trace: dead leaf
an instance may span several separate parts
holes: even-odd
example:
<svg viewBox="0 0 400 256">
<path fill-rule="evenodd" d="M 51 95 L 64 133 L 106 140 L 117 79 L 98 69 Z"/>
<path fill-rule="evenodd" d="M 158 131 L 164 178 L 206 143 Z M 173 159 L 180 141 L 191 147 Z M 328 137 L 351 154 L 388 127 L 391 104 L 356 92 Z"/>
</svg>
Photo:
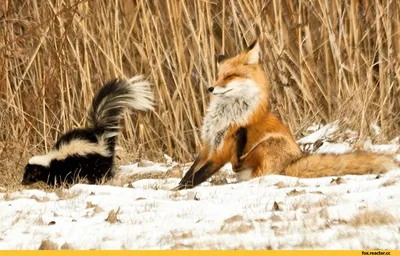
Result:
<svg viewBox="0 0 400 256">
<path fill-rule="evenodd" d="M 318 194 L 324 194 L 320 191 L 313 191 L 309 193 Z"/>
<path fill-rule="evenodd" d="M 272 217 L 270 218 L 272 222 L 275 222 L 283 220 L 280 218 L 282 217 L 280 217 L 277 215 L 272 215 L 274 216 L 270 216 Z"/>
<path fill-rule="evenodd" d="M 273 209 L 271 210 L 276 211 L 281 211 L 282 210 L 279 204 L 275 201 L 273 207 Z"/>
<path fill-rule="evenodd" d="M 230 223 L 241 221 L 245 221 L 244 220 L 243 216 L 239 215 L 235 215 L 231 217 L 224 220 L 224 222 L 225 224 Z"/>
<path fill-rule="evenodd" d="M 104 220 L 106 221 L 113 224 L 121 221 L 117 218 L 117 216 L 120 210 L 120 207 L 118 207 L 117 211 L 111 210 L 108 215 L 107 219 Z"/>
<path fill-rule="evenodd" d="M 337 179 L 334 178 L 333 177 L 330 183 L 331 184 L 337 184 L 338 185 L 344 183 L 344 180 L 340 177 L 336 178 Z"/>
<path fill-rule="evenodd" d="M 69 244 L 65 242 L 60 248 L 62 250 L 73 250 L 74 248 Z"/>
<path fill-rule="evenodd" d="M 101 212 L 104 212 L 104 209 L 100 208 L 102 207 L 96 206 L 93 210 L 93 214 L 97 214 Z"/>
<path fill-rule="evenodd" d="M 97 206 L 97 204 L 93 204 L 92 202 L 88 201 L 86 204 L 86 209 L 91 208 L 93 208 Z"/>
<path fill-rule="evenodd" d="M 298 190 L 294 189 L 289 192 L 285 194 L 287 194 L 287 196 L 293 196 L 300 195 L 305 193 L 305 190 Z"/>
<path fill-rule="evenodd" d="M 58 245 L 50 240 L 43 240 L 39 248 L 37 249 L 40 250 L 56 250 L 58 249 Z"/>
<path fill-rule="evenodd" d="M 279 188 L 284 188 L 288 186 L 284 183 L 280 181 L 281 182 L 279 182 L 273 185 Z"/>
<path fill-rule="evenodd" d="M 254 229 L 254 225 L 251 223 L 242 223 L 236 230 L 236 232 L 241 233 L 246 233 L 251 230 Z"/>
</svg>

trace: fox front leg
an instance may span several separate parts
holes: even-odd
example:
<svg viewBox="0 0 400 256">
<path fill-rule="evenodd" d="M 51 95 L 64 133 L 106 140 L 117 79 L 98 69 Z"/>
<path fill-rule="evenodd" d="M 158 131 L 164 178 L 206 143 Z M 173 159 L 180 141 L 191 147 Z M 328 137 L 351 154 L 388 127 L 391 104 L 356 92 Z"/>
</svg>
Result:
<svg viewBox="0 0 400 256">
<path fill-rule="evenodd" d="M 201 160 L 201 156 L 198 156 L 190 168 L 185 174 L 184 176 L 179 183 L 179 185 L 171 190 L 175 191 L 183 189 L 185 189 L 187 185 L 188 187 L 189 181 L 190 181 L 193 179 L 194 173 L 195 170 Z"/>
<path fill-rule="evenodd" d="M 242 157 L 244 154 L 245 149 L 247 142 L 247 129 L 243 127 L 241 127 L 236 131 L 235 136 L 236 154 L 237 161 L 236 165 L 240 166 L 242 162 Z"/>
<path fill-rule="evenodd" d="M 223 166 L 219 165 L 218 165 L 210 161 L 204 164 L 197 172 L 193 173 L 193 171 L 188 171 L 184 177 L 180 182 L 178 186 L 173 189 L 175 191 L 185 189 L 189 189 L 194 187 L 200 184 L 205 181 L 209 178 Z"/>
</svg>

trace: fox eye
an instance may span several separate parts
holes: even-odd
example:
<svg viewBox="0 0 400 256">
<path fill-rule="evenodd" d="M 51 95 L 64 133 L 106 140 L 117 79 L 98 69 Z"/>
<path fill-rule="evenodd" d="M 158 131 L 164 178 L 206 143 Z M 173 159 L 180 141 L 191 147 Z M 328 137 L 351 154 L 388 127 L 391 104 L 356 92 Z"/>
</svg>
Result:
<svg viewBox="0 0 400 256">
<path fill-rule="evenodd" d="M 226 75 L 225 79 L 228 79 L 239 75 L 235 74 L 231 74 L 227 76 Z"/>
</svg>

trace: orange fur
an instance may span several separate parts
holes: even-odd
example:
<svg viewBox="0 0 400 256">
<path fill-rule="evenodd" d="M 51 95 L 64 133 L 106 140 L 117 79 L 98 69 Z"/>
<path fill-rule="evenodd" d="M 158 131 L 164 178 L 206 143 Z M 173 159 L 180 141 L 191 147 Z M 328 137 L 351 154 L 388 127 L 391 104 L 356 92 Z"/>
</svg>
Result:
<svg viewBox="0 0 400 256">
<path fill-rule="evenodd" d="M 196 186 L 221 168 L 226 162 L 231 162 L 234 170 L 240 179 L 248 179 L 269 174 L 279 174 L 300 177 L 310 177 L 333 176 L 351 174 L 383 173 L 394 167 L 394 160 L 387 156 L 363 152 L 338 155 L 331 154 L 303 156 L 291 132 L 269 109 L 269 83 L 265 73 L 254 57 L 258 55 L 258 44 L 255 48 L 244 51 L 236 56 L 222 61 L 219 65 L 218 76 L 211 91 L 215 90 L 219 87 L 226 88 L 234 81 L 245 86 L 247 81 L 251 80 L 250 85 L 259 87 L 260 91 L 256 96 L 261 98 L 245 121 L 230 124 L 220 146 L 213 149 L 205 139 L 203 143 L 203 149 L 200 153 L 198 159 L 181 181 L 179 189 Z M 243 154 L 238 160 L 236 153 L 237 140 L 236 133 L 242 127 L 248 131 Z"/>
<path fill-rule="evenodd" d="M 326 176 L 336 176 L 352 174 L 360 175 L 361 174 L 379 174 L 384 173 L 391 169 L 396 168 L 396 166 L 393 159 L 387 156 L 365 152 L 357 152 L 353 153 L 348 153 L 339 155 L 329 154 L 320 154 L 305 156 L 289 165 L 285 171 L 285 175 L 307 178 Z"/>
</svg>

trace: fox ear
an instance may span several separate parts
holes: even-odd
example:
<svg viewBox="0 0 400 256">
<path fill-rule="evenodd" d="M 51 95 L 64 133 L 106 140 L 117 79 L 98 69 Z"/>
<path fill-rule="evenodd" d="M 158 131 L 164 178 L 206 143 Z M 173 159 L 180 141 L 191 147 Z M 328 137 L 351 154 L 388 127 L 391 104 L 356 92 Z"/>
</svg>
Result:
<svg viewBox="0 0 400 256">
<path fill-rule="evenodd" d="M 260 47 L 259 44 L 258 40 L 256 40 L 246 49 L 247 53 L 247 60 L 246 64 L 258 64 L 259 62 Z"/>
<path fill-rule="evenodd" d="M 219 55 L 217 58 L 217 62 L 220 63 L 225 60 L 229 58 L 228 57 L 224 55 Z"/>
<path fill-rule="evenodd" d="M 228 57 L 224 55 L 219 55 L 217 58 L 217 66 L 219 69 L 220 64 L 225 60 L 229 58 L 230 57 Z"/>
</svg>

